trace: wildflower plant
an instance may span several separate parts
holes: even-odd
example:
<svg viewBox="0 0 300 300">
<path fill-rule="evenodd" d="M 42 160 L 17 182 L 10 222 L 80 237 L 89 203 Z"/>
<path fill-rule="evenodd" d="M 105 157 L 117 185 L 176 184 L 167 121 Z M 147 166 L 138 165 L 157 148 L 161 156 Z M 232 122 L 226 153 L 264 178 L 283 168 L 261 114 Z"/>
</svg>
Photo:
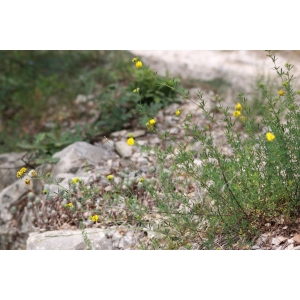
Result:
<svg viewBox="0 0 300 300">
<path fill-rule="evenodd" d="M 157 131 L 159 121 L 146 105 L 141 102 L 137 106 L 139 113 L 145 117 L 144 127 L 161 138 L 161 145 L 152 147 L 146 144 L 141 149 L 153 156 L 154 165 L 149 168 L 149 177 L 137 172 L 136 177 L 130 178 L 127 170 L 118 174 L 118 180 L 112 175 L 103 178 L 107 188 L 101 188 L 100 181 L 102 175 L 96 176 L 88 183 L 74 177 L 70 182 L 69 188 L 61 187 L 59 179 L 34 173 L 30 180 L 42 179 L 45 183 L 43 199 L 28 200 L 28 207 L 32 212 L 35 227 L 43 226 L 52 229 L 65 222 L 80 228 L 90 250 L 91 244 L 84 229 L 89 226 L 111 226 L 108 224 L 122 224 L 140 230 L 148 229 L 161 234 L 162 240 L 152 239 L 152 242 L 141 246 L 148 249 L 177 249 L 182 246 L 188 249 L 245 249 L 259 233 L 266 231 L 266 224 L 273 226 L 290 228 L 299 217 L 300 209 L 300 141 L 299 137 L 300 121 L 300 108 L 297 97 L 299 93 L 293 89 L 292 64 L 286 63 L 283 69 L 276 64 L 276 58 L 267 50 L 267 56 L 273 61 L 274 69 L 283 85 L 274 97 L 263 83 L 258 84 L 266 103 L 261 108 L 262 117 L 259 121 L 245 95 L 240 93 L 229 108 L 224 106 L 222 97 L 216 95 L 214 100 L 217 104 L 218 113 L 208 110 L 201 91 L 197 92 L 197 100 L 193 99 L 187 91 L 179 86 L 176 80 L 162 80 L 149 67 L 145 67 L 139 58 L 134 58 L 132 62 L 139 72 L 144 72 L 156 81 L 157 86 L 169 89 L 183 98 L 196 104 L 206 119 L 206 124 L 194 124 L 192 114 L 183 115 L 181 109 L 174 112 L 185 133 L 184 139 L 175 140 L 168 131 L 162 132 Z M 131 90 L 140 97 L 147 92 L 138 84 Z M 55 196 L 49 194 L 49 184 L 56 184 L 59 188 Z M 217 130 L 221 136 L 217 141 L 212 134 L 212 130 Z M 127 144 L 132 146 L 135 141 L 133 136 L 128 136 Z M 17 172 L 17 177 L 23 179 L 25 170 Z M 198 143 L 201 147 L 194 149 L 194 143 Z"/>
<path fill-rule="evenodd" d="M 246 243 L 259 233 L 265 230 L 265 224 L 282 225 L 291 225 L 299 215 L 300 202 L 299 193 L 299 145 L 300 110 L 297 101 L 297 95 L 292 86 L 294 77 L 290 74 L 293 66 L 287 62 L 283 69 L 276 65 L 276 58 L 267 50 L 267 56 L 271 58 L 276 72 L 282 82 L 282 87 L 274 98 L 263 84 L 258 85 L 267 103 L 263 108 L 263 117 L 259 123 L 244 94 L 239 94 L 236 104 L 231 108 L 223 106 L 221 97 L 216 96 L 221 118 L 207 110 L 201 91 L 197 93 L 198 101 L 196 102 L 189 96 L 189 92 L 179 88 L 175 84 L 171 86 L 157 77 L 157 73 L 153 72 L 148 68 L 143 69 L 157 79 L 157 85 L 166 86 L 175 91 L 185 99 L 195 102 L 214 128 L 222 132 L 226 145 L 231 151 L 230 155 L 222 152 L 222 148 L 214 139 L 211 133 L 192 124 L 192 116 L 187 115 L 183 123 L 186 134 L 202 145 L 203 151 L 197 153 L 190 148 L 187 142 L 179 142 L 172 140 L 168 147 L 150 149 L 149 145 L 143 148 L 147 151 L 154 150 L 156 154 L 159 185 L 154 186 L 144 183 L 144 187 L 154 200 L 160 213 L 164 215 L 165 225 L 158 229 L 169 237 L 169 247 L 184 245 L 186 239 L 196 242 L 204 247 L 211 247 L 221 240 L 226 248 L 241 242 Z M 158 133 L 149 120 L 146 125 L 147 129 L 156 132 L 164 140 L 170 140 L 168 132 Z M 239 120 L 243 124 L 242 131 L 237 127 Z M 140 113 L 148 114 L 141 106 Z M 201 161 L 201 165 L 195 163 L 195 158 Z"/>
</svg>

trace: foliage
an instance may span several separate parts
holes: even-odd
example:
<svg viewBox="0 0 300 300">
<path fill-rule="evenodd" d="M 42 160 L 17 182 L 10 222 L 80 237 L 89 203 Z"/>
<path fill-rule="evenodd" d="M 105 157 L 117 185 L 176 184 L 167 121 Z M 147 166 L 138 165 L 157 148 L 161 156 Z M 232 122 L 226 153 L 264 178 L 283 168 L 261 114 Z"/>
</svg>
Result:
<svg viewBox="0 0 300 300">
<path fill-rule="evenodd" d="M 121 129 L 125 126 L 130 126 L 130 122 L 134 119 L 137 113 L 136 108 L 140 98 L 131 91 L 138 85 L 146 92 L 141 101 L 148 105 L 153 114 L 157 113 L 160 108 L 174 101 L 174 92 L 166 88 L 159 88 L 153 78 L 134 69 L 129 61 L 130 55 L 127 51 L 0 51 L 0 58 L 2 63 L 0 73 L 0 152 L 27 150 L 30 154 L 35 164 L 54 161 L 51 157 L 55 152 L 78 140 L 93 142 L 99 137 Z M 78 94 L 87 95 L 92 95 L 87 102 L 79 105 L 73 102 Z M 89 112 L 91 107 L 99 112 L 99 117 L 90 122 Z M 80 127 L 75 124 L 81 123 Z"/>
<path fill-rule="evenodd" d="M 257 116 L 246 97 L 241 92 L 231 108 L 224 107 L 222 98 L 218 94 L 215 98 L 219 114 L 207 110 L 202 92 L 198 91 L 197 102 L 190 98 L 189 92 L 179 87 L 175 79 L 165 81 L 147 67 L 140 67 L 139 72 L 144 72 L 156 80 L 156 84 L 159 88 L 166 87 L 177 93 L 186 100 L 195 102 L 211 126 L 200 127 L 194 123 L 192 114 L 187 114 L 183 119 L 181 110 L 174 112 L 178 118 L 182 118 L 182 127 L 186 133 L 182 141 L 177 141 L 167 132 L 157 132 L 155 126 L 157 122 L 149 112 L 148 103 L 142 103 L 142 97 L 147 94 L 140 86 L 134 86 L 139 100 L 137 109 L 148 121 L 146 126 L 148 130 L 158 134 L 162 142 L 159 146 L 152 147 L 148 145 L 142 146 L 143 150 L 153 156 L 152 178 L 128 178 L 129 171 L 119 172 L 121 182 L 113 181 L 113 176 L 106 177 L 111 187 L 107 192 L 100 193 L 97 189 L 97 174 L 88 187 L 81 181 L 75 180 L 69 189 L 65 189 L 64 194 L 60 199 L 72 202 L 69 217 L 77 222 L 77 227 L 82 222 L 87 225 L 88 217 L 96 213 L 102 224 L 125 224 L 139 230 L 150 229 L 163 235 L 163 242 L 156 239 L 150 244 L 141 246 L 145 249 L 177 249 L 181 247 L 192 249 L 196 245 L 198 249 L 241 249 L 248 248 L 254 238 L 268 226 L 292 226 L 299 218 L 300 208 L 299 179 L 300 143 L 298 137 L 300 126 L 300 107 L 297 101 L 300 91 L 295 91 L 293 85 L 292 64 L 285 63 L 284 69 L 276 65 L 276 58 L 267 50 L 267 55 L 272 61 L 276 72 L 281 82 L 280 90 L 274 96 L 263 83 L 258 83 L 265 103 L 261 108 L 261 119 L 257 121 Z M 214 138 L 210 128 L 219 131 L 226 146 L 230 151 L 224 152 L 224 145 Z M 201 146 L 197 151 L 194 146 L 195 141 Z M 98 217 L 93 216 L 92 220 L 98 221 Z M 45 181 L 44 176 L 36 177 Z M 97 198 L 101 194 L 101 199 Z"/>
<path fill-rule="evenodd" d="M 163 211 L 169 217 L 170 223 L 167 229 L 176 236 L 185 236 L 188 230 L 191 239 L 201 236 L 202 244 L 210 247 L 215 243 L 217 238 L 221 238 L 225 247 L 230 247 L 239 241 L 250 241 L 268 223 L 273 224 L 291 224 L 299 215 L 300 204 L 299 199 L 299 143 L 297 137 L 300 125 L 299 106 L 296 102 L 296 93 L 291 86 L 294 78 L 290 73 L 293 66 L 287 63 L 284 71 L 276 65 L 276 58 L 268 52 L 268 56 L 272 59 L 276 71 L 282 82 L 281 90 L 275 98 L 267 90 L 263 84 L 259 85 L 267 104 L 261 108 L 263 117 L 261 122 L 257 122 L 256 117 L 243 94 L 239 94 L 238 100 L 240 104 L 235 107 L 243 112 L 234 114 L 237 118 L 233 118 L 228 107 L 223 107 L 221 98 L 217 96 L 215 100 L 223 117 L 223 125 L 211 112 L 207 111 L 200 91 L 198 92 L 199 106 L 211 124 L 220 129 L 232 151 L 231 155 L 225 155 L 211 133 L 200 129 L 191 123 L 191 116 L 187 116 L 184 122 L 184 128 L 187 136 L 190 135 L 203 146 L 204 151 L 196 153 L 184 142 L 175 142 L 166 149 L 155 149 L 158 162 L 159 177 L 162 183 L 160 189 L 156 190 L 152 187 L 148 190 L 157 202 L 159 211 Z M 187 184 L 191 179 L 202 196 L 195 200 L 194 206 L 190 204 L 191 199 L 187 196 Z M 190 210 L 188 214 L 179 213 L 175 206 L 177 201 Z M 171 175 L 165 172 L 165 163 L 169 154 L 173 159 L 168 165 Z M 185 99 L 189 99 L 189 93 L 182 91 L 178 91 Z M 182 183 L 174 174 L 181 174 L 186 178 Z M 181 184 L 185 193 L 175 192 Z M 195 155 L 201 162 L 201 168 L 195 163 Z M 242 133 L 236 129 L 239 123 L 243 125 Z M 275 140 L 269 140 L 268 132 L 275 136 Z M 161 134 L 161 138 L 167 138 L 169 134 Z M 193 220 L 193 212 L 196 216 Z M 172 217 L 175 212 L 176 218 Z"/>
<path fill-rule="evenodd" d="M 34 138 L 33 143 L 20 142 L 16 145 L 20 148 L 30 153 L 28 160 L 31 165 L 37 165 L 45 163 L 56 163 L 60 160 L 57 158 L 53 158 L 52 155 L 61 150 L 67 146 L 73 143 L 82 139 L 81 135 L 77 133 L 67 132 L 63 133 L 58 135 L 52 132 L 46 133 L 38 133 Z"/>
</svg>

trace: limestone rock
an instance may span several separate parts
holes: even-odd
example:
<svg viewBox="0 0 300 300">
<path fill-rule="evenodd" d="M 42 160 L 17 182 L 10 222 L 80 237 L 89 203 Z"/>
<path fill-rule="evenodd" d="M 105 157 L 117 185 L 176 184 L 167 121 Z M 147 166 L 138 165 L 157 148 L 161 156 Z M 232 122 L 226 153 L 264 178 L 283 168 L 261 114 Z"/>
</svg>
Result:
<svg viewBox="0 0 300 300">
<path fill-rule="evenodd" d="M 29 189 L 25 184 L 23 181 L 19 180 L 3 189 L 0 193 L 0 211 L 1 221 L 4 222 L 10 221 L 12 219 L 12 215 L 10 212 L 10 207 L 18 205 L 21 200 L 24 199 L 29 191 Z"/>
<path fill-rule="evenodd" d="M 117 143 L 116 141 L 115 147 L 117 152 L 120 156 L 125 158 L 130 157 L 131 157 L 132 153 L 132 146 L 130 146 L 126 143 L 128 142 L 122 141 L 118 141 Z"/>
<path fill-rule="evenodd" d="M 51 174 L 54 175 L 61 173 L 76 173 L 81 166 L 91 165 L 95 166 L 108 159 L 112 157 L 112 152 L 105 148 L 100 146 L 94 146 L 85 142 L 76 142 L 53 155 L 53 157 L 61 158 L 59 162 L 53 166 Z"/>
<path fill-rule="evenodd" d="M 83 239 L 82 230 L 60 230 L 58 231 L 49 231 L 41 233 L 30 233 L 27 242 L 27 250 L 86 250 L 87 246 Z M 85 230 L 87 235 L 91 242 L 92 250 L 106 250 L 127 249 L 138 248 L 138 240 L 141 236 L 140 233 L 129 231 L 122 234 L 121 231 L 116 230 L 112 232 L 110 229 L 89 228 Z"/>
</svg>

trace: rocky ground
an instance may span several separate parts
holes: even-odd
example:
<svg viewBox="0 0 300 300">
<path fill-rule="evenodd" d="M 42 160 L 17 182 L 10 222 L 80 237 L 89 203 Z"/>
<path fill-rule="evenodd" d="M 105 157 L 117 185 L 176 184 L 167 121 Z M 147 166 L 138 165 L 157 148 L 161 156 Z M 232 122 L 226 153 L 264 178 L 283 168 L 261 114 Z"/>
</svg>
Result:
<svg viewBox="0 0 300 300">
<path fill-rule="evenodd" d="M 150 179 L 154 176 L 150 169 L 156 165 L 152 157 L 143 153 L 138 146 L 129 147 L 126 142 L 129 133 L 133 133 L 139 145 L 161 145 L 160 139 L 153 133 L 148 132 L 143 128 L 138 127 L 113 133 L 109 137 L 100 139 L 94 146 L 82 142 L 71 145 L 54 155 L 61 158 L 61 163 L 53 166 L 49 165 L 40 166 L 39 170 L 62 178 L 61 184 L 67 188 L 69 178 L 79 177 L 86 181 L 99 186 L 105 191 L 109 191 L 110 187 L 106 179 L 106 175 L 113 174 L 115 182 L 122 182 L 123 178 L 120 173 L 126 173 L 129 181 L 136 183 L 140 176 Z M 32 214 L 27 205 L 28 194 L 30 190 L 36 197 L 40 195 L 42 187 L 37 181 L 34 186 L 29 188 L 15 178 L 16 171 L 23 165 L 22 154 L 11 153 L 0 155 L 0 175 L 4 180 L 0 182 L 0 218 L 0 232 L 2 245 L 6 245 L 10 235 L 15 241 L 10 243 L 12 249 L 70 249 L 86 249 L 82 234 L 69 220 L 67 214 L 64 221 L 56 222 L 55 216 L 45 210 L 48 225 L 42 230 L 38 228 L 37 223 L 31 221 Z M 168 69 L 172 77 L 180 74 L 183 79 L 192 78 L 204 81 L 209 81 L 224 77 L 237 89 L 241 88 L 245 91 L 251 92 L 251 85 L 258 71 L 272 76 L 272 63 L 269 58 L 265 57 L 263 52 L 252 51 L 132 51 L 134 55 L 138 55 L 146 64 L 150 64 L 152 69 L 162 74 Z M 151 230 L 145 230 L 142 235 L 132 229 L 119 226 L 110 226 L 100 222 L 98 228 L 89 228 L 87 234 L 91 238 L 93 249 L 137 249 L 140 243 L 149 244 L 152 238 L 157 237 Z M 201 112 L 192 101 L 183 101 L 182 103 L 174 104 L 160 111 L 155 118 L 157 122 L 157 128 L 159 132 L 169 130 L 171 135 L 178 140 L 183 139 L 182 121 L 187 114 L 192 113 L 194 121 L 203 127 L 209 124 Z M 266 224 L 265 233 L 256 241 L 252 249 L 277 249 L 281 250 L 300 249 L 300 228 L 288 228 L 281 223 L 275 228 Z M 226 145 L 222 132 L 212 125 L 210 130 L 226 154 L 230 154 L 230 150 Z M 215 95 L 212 90 L 203 90 L 203 97 L 207 104 L 207 109 L 213 109 L 216 104 L 213 99 Z M 227 93 L 224 99 L 224 105 L 233 108 L 238 99 L 232 97 L 232 93 Z M 287 60 L 296 56 L 293 52 L 280 53 L 279 64 L 283 65 Z M 196 100 L 197 85 L 191 91 L 191 99 Z M 183 109 L 180 120 L 174 113 L 179 108 Z M 193 244 L 191 249 L 201 249 L 197 244 Z M 47 203 L 47 207 L 54 209 L 54 204 Z M 55 191 L 56 187 L 50 186 L 51 193 Z M 42 209 L 40 205 L 34 209 Z M 98 199 L 100 205 L 102 200 Z M 134 168 L 129 167 L 134 164 Z M 12 210 L 15 206 L 16 211 Z M 30 236 L 27 240 L 30 231 Z"/>
</svg>

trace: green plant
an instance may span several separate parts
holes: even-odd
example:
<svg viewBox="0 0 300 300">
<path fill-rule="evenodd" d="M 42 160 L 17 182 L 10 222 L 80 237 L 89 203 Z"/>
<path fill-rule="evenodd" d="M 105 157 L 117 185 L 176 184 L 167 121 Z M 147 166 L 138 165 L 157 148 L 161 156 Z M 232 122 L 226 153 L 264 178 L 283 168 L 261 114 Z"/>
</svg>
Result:
<svg viewBox="0 0 300 300">
<path fill-rule="evenodd" d="M 129 61 L 130 53 L 125 51 L 0 51 L 1 64 L 0 79 L 1 88 L 0 95 L 0 152 L 19 151 L 28 151 L 27 159 L 33 168 L 39 164 L 47 162 L 54 163 L 58 160 L 53 159 L 52 155 L 63 148 L 76 141 L 95 142 L 102 136 L 107 135 L 111 132 L 130 126 L 137 114 L 136 108 L 140 98 L 132 92 L 134 86 L 140 85 L 146 91 L 141 103 L 146 103 L 153 115 L 162 107 L 174 100 L 174 92 L 164 88 L 159 88 L 151 76 L 143 74 L 134 69 Z M 74 102 L 78 94 L 88 95 L 87 100 L 82 102 Z M 143 119 L 139 122 L 144 125 Z"/>
<path fill-rule="evenodd" d="M 34 138 L 33 142 L 31 143 L 26 142 L 22 141 L 16 145 L 23 150 L 28 151 L 27 160 L 30 165 L 34 166 L 45 163 L 57 163 L 60 159 L 52 157 L 55 153 L 61 150 L 65 147 L 77 141 L 83 140 L 82 139 L 81 135 L 76 132 L 75 134 L 70 132 L 66 132 L 61 134 L 56 135 L 51 132 L 47 133 L 38 133 Z"/>
<path fill-rule="evenodd" d="M 185 141 L 179 142 L 175 141 L 165 149 L 155 148 L 159 173 L 158 177 L 161 183 L 157 188 L 150 186 L 148 191 L 155 200 L 159 211 L 164 213 L 168 219 L 165 229 L 172 240 L 172 246 L 178 237 L 177 245 L 184 242 L 187 230 L 191 239 L 201 240 L 201 244 L 207 247 L 212 247 L 218 237 L 224 243 L 224 247 L 231 247 L 238 242 L 249 241 L 261 231 L 266 223 L 291 225 L 299 215 L 299 142 L 296 135 L 299 130 L 299 107 L 296 103 L 297 94 L 292 87 L 293 77 L 290 73 L 292 65 L 286 63 L 284 71 L 276 65 L 276 58 L 268 52 L 268 56 L 272 59 L 276 71 L 282 82 L 282 88 L 275 97 L 268 92 L 264 85 L 260 83 L 260 88 L 267 101 L 266 105 L 261 108 L 263 117 L 261 122 L 257 122 L 256 117 L 243 94 L 239 94 L 239 102 L 236 106 L 235 111 L 230 112 L 228 107 L 223 107 L 221 98 L 217 96 L 215 100 L 223 118 L 218 118 L 212 113 L 206 110 L 202 94 L 198 92 L 198 106 L 203 112 L 210 124 L 222 132 L 227 142 L 227 146 L 231 151 L 231 155 L 225 155 L 210 133 L 192 124 L 192 115 L 186 115 L 183 127 L 186 131 L 186 136 L 192 136 L 194 140 L 202 144 L 204 151 L 196 153 Z M 188 181 L 193 181 L 194 190 L 200 190 L 199 198 L 194 200 L 194 205 L 190 204 L 191 198 L 187 196 L 189 189 Z M 183 98 L 191 100 L 188 92 L 170 86 L 158 78 L 159 83 L 177 90 Z M 186 213 L 180 212 L 176 206 L 185 207 L 190 211 Z M 163 140 L 168 140 L 168 131 L 159 135 Z M 201 168 L 195 163 L 195 156 L 201 160 Z M 242 132 L 236 129 L 239 122 L 243 123 Z M 156 77 L 156 74 L 145 68 L 144 70 Z M 180 179 L 174 174 L 181 174 L 185 179 Z M 145 109 L 140 111 L 145 114 Z M 168 156 L 170 161 L 166 163 Z M 167 166 L 169 172 L 165 172 Z M 179 186 L 182 191 L 178 192 Z"/>
<path fill-rule="evenodd" d="M 136 86 L 134 93 L 140 99 L 137 109 L 147 119 L 146 128 L 160 137 L 161 141 L 160 146 L 151 147 L 145 144 L 142 149 L 152 155 L 154 164 L 149 172 L 149 178 L 142 177 L 130 178 L 128 169 L 117 174 L 122 178 L 120 182 L 114 181 L 114 176 L 108 175 L 107 182 L 112 187 L 101 194 L 101 199 L 96 200 L 100 191 L 97 185 L 100 175 L 87 184 L 74 177 L 69 188 L 58 194 L 56 204 L 63 203 L 63 209 L 67 209 L 71 220 L 79 226 L 82 221 L 84 225 L 90 218 L 94 223 L 100 221 L 107 226 L 111 224 L 131 226 L 138 230 L 148 229 L 161 234 L 163 240 L 154 239 L 151 244 L 142 244 L 142 249 L 178 249 L 179 247 L 205 249 L 247 249 L 255 237 L 264 230 L 267 223 L 277 227 L 293 225 L 299 217 L 300 210 L 299 177 L 300 143 L 298 137 L 300 122 L 300 107 L 297 103 L 297 96 L 300 92 L 293 89 L 292 65 L 286 62 L 284 70 L 277 66 L 275 57 L 267 50 L 267 55 L 274 62 L 274 69 L 281 81 L 281 86 L 276 96 L 272 95 L 264 84 L 260 83 L 259 87 L 266 102 L 261 108 L 262 120 L 257 120 L 256 115 L 247 99 L 242 93 L 231 107 L 224 107 L 222 98 L 216 94 L 215 100 L 218 108 L 217 114 L 207 110 L 201 91 L 197 93 L 198 101 L 192 100 L 186 90 L 179 88 L 177 80 L 167 81 L 160 78 L 148 68 L 139 64 L 139 72 L 144 72 L 155 79 L 158 87 L 166 87 L 177 93 L 187 100 L 194 101 L 207 119 L 209 126 L 194 125 L 192 114 L 186 114 L 181 110 L 173 111 L 185 132 L 185 136 L 180 141 L 170 136 L 170 132 L 158 132 L 156 128 L 157 122 L 153 116 L 149 114 L 148 106 L 140 101 L 144 93 L 141 88 Z M 217 130 L 220 135 L 219 140 L 214 139 L 212 130 Z M 130 137 L 127 144 L 132 145 L 139 142 Z M 58 181 L 40 176 L 39 179 L 48 180 L 58 185 Z M 193 145 L 196 141 L 200 145 L 197 150 Z M 18 177 L 23 177 L 22 171 Z"/>
<path fill-rule="evenodd" d="M 98 95 L 101 88 L 114 83 L 127 84 L 135 72 L 131 67 L 129 61 L 130 54 L 125 51 L 0 51 L 0 59 L 1 63 L 0 76 L 0 152 L 16 151 L 15 144 L 21 140 L 28 143 L 32 143 L 34 135 L 43 132 L 49 132 L 48 123 L 55 124 L 57 130 L 66 131 L 64 123 L 72 123 L 82 119 L 82 110 L 78 110 L 74 102 L 78 94 L 88 95 L 94 93 Z"/>
</svg>

